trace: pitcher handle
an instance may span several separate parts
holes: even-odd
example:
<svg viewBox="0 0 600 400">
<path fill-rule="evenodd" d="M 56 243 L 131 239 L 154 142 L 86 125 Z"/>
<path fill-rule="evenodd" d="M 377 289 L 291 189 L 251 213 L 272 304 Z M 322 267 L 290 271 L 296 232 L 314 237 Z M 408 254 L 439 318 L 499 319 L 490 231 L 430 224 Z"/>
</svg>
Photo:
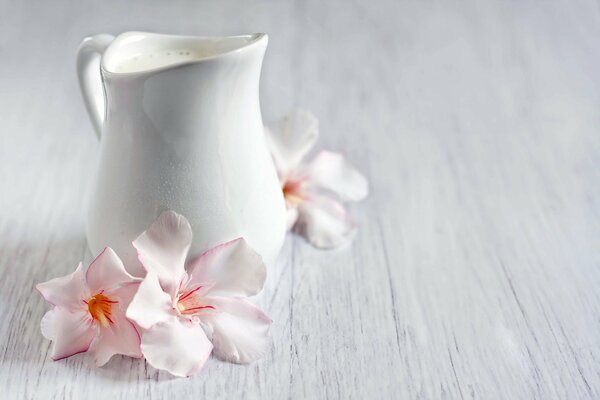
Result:
<svg viewBox="0 0 600 400">
<path fill-rule="evenodd" d="M 99 34 L 93 36 L 87 37 L 83 40 L 77 51 L 77 71 L 79 83 L 85 105 L 98 138 L 100 138 L 105 114 L 105 106 L 104 91 L 100 69 L 100 64 L 102 55 L 106 49 L 114 39 L 114 36 L 107 34 Z"/>
</svg>

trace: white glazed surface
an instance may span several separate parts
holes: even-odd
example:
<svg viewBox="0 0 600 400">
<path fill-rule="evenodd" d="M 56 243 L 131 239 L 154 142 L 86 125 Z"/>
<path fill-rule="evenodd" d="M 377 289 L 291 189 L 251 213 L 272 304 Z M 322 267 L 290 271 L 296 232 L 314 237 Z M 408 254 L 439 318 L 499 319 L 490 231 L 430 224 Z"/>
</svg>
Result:
<svg viewBox="0 0 600 400">
<path fill-rule="evenodd" d="M 101 61 L 102 77 L 106 101 L 105 117 L 101 123 L 101 146 L 97 177 L 90 197 L 87 227 L 87 236 L 91 251 L 96 254 L 105 246 L 112 246 L 134 273 L 141 273 L 131 241 L 152 223 L 163 210 L 172 209 L 186 216 L 192 225 L 194 236 L 190 256 L 197 255 L 215 245 L 242 236 L 270 263 L 275 259 L 282 244 L 285 232 L 285 206 L 275 171 L 265 143 L 258 94 L 258 86 L 263 56 L 267 45 L 267 35 L 260 35 L 226 38 L 192 38 L 132 32 L 120 35 L 108 47 Z M 150 55 L 156 55 L 153 62 L 132 61 L 133 56 L 148 59 Z M 92 103 L 97 100 L 85 97 Z"/>
</svg>

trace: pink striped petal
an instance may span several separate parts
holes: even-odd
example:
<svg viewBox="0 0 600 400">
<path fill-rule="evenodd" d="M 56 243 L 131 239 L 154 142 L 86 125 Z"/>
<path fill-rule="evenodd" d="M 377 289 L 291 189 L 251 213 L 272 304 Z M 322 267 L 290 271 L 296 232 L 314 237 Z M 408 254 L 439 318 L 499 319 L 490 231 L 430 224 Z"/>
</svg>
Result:
<svg viewBox="0 0 600 400">
<path fill-rule="evenodd" d="M 300 214 L 295 229 L 298 233 L 305 237 L 311 244 L 318 248 L 327 249 L 338 247 L 351 241 L 356 232 L 356 227 L 349 217 L 342 205 L 331 199 L 324 197 L 315 197 L 309 202 L 303 203 L 299 210 Z"/>
<path fill-rule="evenodd" d="M 111 298 L 119 302 L 112 307 L 111 318 L 113 322 L 106 327 L 99 326 L 99 333 L 95 341 L 93 342 L 92 347 L 97 365 L 101 366 L 107 363 L 113 355 L 120 354 L 137 358 L 142 357 L 140 346 L 141 339 L 137 330 L 133 324 L 125 317 L 125 312 L 131 300 L 135 294 L 138 288 L 139 284 L 129 284 L 111 292 Z"/>
<path fill-rule="evenodd" d="M 176 376 L 184 377 L 192 375 L 200 370 L 209 358 L 213 347 L 203 330 L 198 324 L 182 320 L 177 317 L 173 317 L 167 321 L 157 324 L 143 334 L 141 348 L 144 356 L 150 365 L 158 369 L 167 371 Z"/>
<path fill-rule="evenodd" d="M 153 224 L 134 241 L 133 245 L 138 252 L 138 257 L 146 271 L 155 273 L 164 289 L 173 296 L 185 274 L 185 262 L 192 240 L 192 232 L 190 224 L 185 217 L 173 211 L 164 211 Z"/>
<path fill-rule="evenodd" d="M 148 272 L 145 278 L 141 283 L 129 306 L 126 311 L 126 316 L 144 329 L 149 329 L 154 325 L 168 320 L 174 314 L 173 305 L 173 300 L 161 287 L 157 275 L 152 272 Z"/>
<path fill-rule="evenodd" d="M 253 304 L 241 298 L 221 297 L 205 297 L 206 303 L 215 307 L 215 311 L 207 311 L 200 316 L 202 322 L 205 326 L 213 344 L 215 356 L 223 360 L 238 363 L 249 363 L 260 358 L 267 352 L 270 342 L 269 330 L 272 320 Z"/>
<path fill-rule="evenodd" d="M 75 271 L 68 275 L 61 277 L 52 279 L 46 282 L 36 285 L 36 288 L 48 303 L 68 309 L 72 311 L 82 309 L 84 306 L 83 300 L 89 297 L 89 293 L 85 285 L 82 264 L 80 263 Z"/>
<path fill-rule="evenodd" d="M 53 332 L 53 344 L 51 354 L 51 358 L 55 361 L 80 353 L 85 352 L 89 349 L 91 343 L 97 333 L 97 328 L 89 314 L 82 310 L 74 312 L 59 307 L 55 307 L 53 318 L 52 318 L 54 326 L 49 330 Z"/>
<path fill-rule="evenodd" d="M 302 110 L 295 110 L 276 123 L 266 125 L 265 131 L 268 144 L 279 174 L 280 178 L 284 178 L 289 172 L 297 167 L 305 156 L 314 146 L 318 138 L 318 120 L 310 112 Z"/>
<path fill-rule="evenodd" d="M 357 170 L 348 163 L 344 156 L 340 154 L 326 151 L 321 151 L 311 163 L 307 166 L 307 173 L 310 177 L 311 183 L 336 194 L 343 200 L 358 201 L 367 196 L 368 192 L 368 185 L 364 176 Z"/>
<path fill-rule="evenodd" d="M 122 262 L 118 256 L 110 247 L 106 247 L 91 263 L 86 273 L 86 282 L 91 294 L 95 294 L 103 290 L 107 290 L 133 281 L 136 279 L 126 271 Z"/>
<path fill-rule="evenodd" d="M 239 238 L 224 244 L 214 247 L 197 258 L 190 267 L 190 280 L 186 286 L 191 287 L 212 283 L 209 293 L 213 295 L 246 296 L 256 295 L 262 289 L 266 276 L 266 268 L 262 259 L 247 243 L 244 239 Z"/>
</svg>

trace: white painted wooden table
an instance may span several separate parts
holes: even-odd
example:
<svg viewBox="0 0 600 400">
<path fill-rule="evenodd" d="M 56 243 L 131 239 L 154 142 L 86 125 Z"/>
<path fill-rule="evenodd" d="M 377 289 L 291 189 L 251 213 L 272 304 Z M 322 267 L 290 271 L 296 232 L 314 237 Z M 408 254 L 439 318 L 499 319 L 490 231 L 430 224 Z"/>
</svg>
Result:
<svg viewBox="0 0 600 400">
<path fill-rule="evenodd" d="M 596 1 L 320 1 L 30 1 L 0 0 L 0 394 L 1 399 L 263 398 L 422 399 L 582 399 L 600 398 L 600 7 Z M 296 105 L 312 109 L 321 120 L 323 147 L 344 152 L 371 180 L 372 195 L 351 210 L 362 227 L 352 247 L 330 252 L 315 251 L 299 238 L 289 237 L 277 266 L 270 270 L 266 290 L 257 300 L 274 320 L 272 349 L 265 359 L 246 367 L 211 361 L 200 376 L 175 380 L 137 360 L 117 357 L 105 367 L 97 370 L 89 356 L 79 355 L 57 363 L 48 358 L 49 343 L 40 335 L 38 323 L 46 308 L 33 284 L 71 271 L 80 259 L 89 260 L 84 233 L 84 196 L 97 162 L 98 146 L 80 99 L 74 69 L 74 52 L 83 35 L 102 32 L 116 33 L 133 29 L 208 35 L 268 32 L 271 37 L 261 88 L 265 119 L 275 119 Z"/>
</svg>

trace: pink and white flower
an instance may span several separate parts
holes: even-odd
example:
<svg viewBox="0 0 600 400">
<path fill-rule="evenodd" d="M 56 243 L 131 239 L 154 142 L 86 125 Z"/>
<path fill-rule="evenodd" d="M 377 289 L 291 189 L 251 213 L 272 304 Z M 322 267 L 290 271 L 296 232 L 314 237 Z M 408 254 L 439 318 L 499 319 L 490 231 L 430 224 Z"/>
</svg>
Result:
<svg viewBox="0 0 600 400">
<path fill-rule="evenodd" d="M 277 123 L 266 127 L 266 136 L 277 170 L 286 202 L 288 213 L 288 227 L 303 235 L 310 243 L 319 248 L 333 248 L 349 242 L 356 232 L 356 227 L 343 206 L 338 200 L 347 201 L 359 201 L 368 195 L 368 184 L 363 175 L 350 165 L 341 154 L 326 151 L 322 151 L 310 162 L 304 164 L 303 159 L 313 148 L 318 138 L 318 121 L 309 111 L 296 110 Z M 333 194 L 336 199 L 326 195 L 326 193 Z"/>
<path fill-rule="evenodd" d="M 139 285 L 138 280 L 126 272 L 122 262 L 113 250 L 107 247 L 90 265 L 85 275 L 81 262 L 73 273 L 63 277 L 53 279 L 37 285 L 37 289 L 48 303 L 55 307 L 46 313 L 41 322 L 42 334 L 52 341 L 51 358 L 56 361 L 80 353 L 88 351 L 93 352 L 98 366 L 102 366 L 115 354 L 121 354 L 133 357 L 141 357 L 140 344 L 140 337 L 136 328 L 125 316 L 126 310 Z"/>
<path fill-rule="evenodd" d="M 192 240 L 192 231 L 189 223 L 184 217 L 172 211 L 166 211 L 160 215 L 150 228 L 139 236 L 133 243 L 139 258 L 147 273 L 127 311 L 127 316 L 142 328 L 141 350 L 147 361 L 156 368 L 168 371 L 175 376 L 189 376 L 199 371 L 213 352 L 218 358 L 237 363 L 248 363 L 260 357 L 268 348 L 271 320 L 259 308 L 247 301 L 246 297 L 255 295 L 262 289 L 266 276 L 266 268 L 260 256 L 251 249 L 242 238 L 218 246 L 204 253 L 191 263 L 186 272 L 185 263 Z"/>
</svg>

